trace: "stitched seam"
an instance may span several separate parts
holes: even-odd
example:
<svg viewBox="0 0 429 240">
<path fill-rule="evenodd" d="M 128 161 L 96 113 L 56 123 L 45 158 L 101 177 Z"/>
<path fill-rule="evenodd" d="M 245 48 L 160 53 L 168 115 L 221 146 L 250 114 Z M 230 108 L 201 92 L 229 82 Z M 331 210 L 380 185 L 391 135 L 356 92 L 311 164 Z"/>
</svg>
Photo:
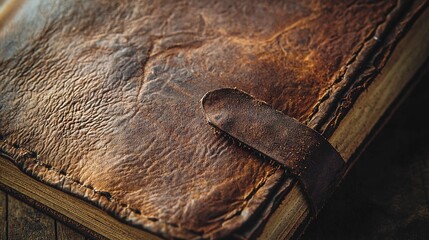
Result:
<svg viewBox="0 0 429 240">
<path fill-rule="evenodd" d="M 2 139 L 2 135 L 0 132 L 0 142 L 2 142 L 15 150 L 22 150 L 25 152 L 20 154 L 16 157 L 11 156 L 6 152 L 3 151 L 6 155 L 14 160 L 18 163 L 20 159 L 25 158 L 33 161 L 33 163 L 61 176 L 72 182 L 72 183 L 83 187 L 90 190 L 99 195 L 106 198 L 110 202 L 115 204 L 122 208 L 127 209 L 132 212 L 143 217 L 152 222 L 157 222 L 165 224 L 172 227 L 184 230 L 194 235 L 203 236 L 203 234 L 208 234 L 211 232 L 215 231 L 215 229 L 210 231 L 206 233 L 200 232 L 190 229 L 185 228 L 173 223 L 168 222 L 155 217 L 150 217 L 143 214 L 141 212 L 139 209 L 131 207 L 129 204 L 121 203 L 121 200 L 112 196 L 109 192 L 96 190 L 90 185 L 84 184 L 77 180 L 73 178 L 64 170 L 59 170 L 55 168 L 51 165 L 40 161 L 39 155 L 34 151 L 29 150 L 16 144 L 7 143 L 6 139 Z M 238 209 L 238 213 L 229 218 L 223 220 L 222 222 L 226 222 L 236 216 L 239 216 L 243 210 L 247 205 L 254 194 L 250 194 L 244 201 L 245 205 L 243 203 L 241 209 Z M 262 183 L 258 185 L 252 193 L 256 192 L 265 185 L 267 179 L 272 176 L 275 172 L 271 172 L 265 179 Z M 0 146 L 0 153 L 2 152 L 2 148 Z"/>
<path fill-rule="evenodd" d="M 312 109 L 312 113 L 309 115 L 305 121 L 305 124 L 309 124 L 314 118 L 316 116 L 320 109 L 320 105 L 331 97 L 331 93 L 332 89 L 340 83 L 342 83 L 345 78 L 344 77 L 348 72 L 349 67 L 356 62 L 356 60 L 361 53 L 361 52 L 364 48 L 365 45 L 375 39 L 373 39 L 376 35 L 377 29 L 382 25 L 386 23 L 388 17 L 387 16 L 391 15 L 400 5 L 399 6 L 397 1 L 395 5 L 390 11 L 389 11 L 384 20 L 375 27 L 370 35 L 361 45 L 358 50 L 351 54 L 352 57 L 347 61 L 347 63 L 337 72 L 340 72 L 338 76 L 333 79 L 335 79 L 333 83 L 329 86 L 325 92 L 326 92 L 321 98 L 315 105 Z M 341 74 L 342 69 L 344 69 L 342 73 Z"/>
<path fill-rule="evenodd" d="M 95 193 L 100 195 L 104 197 L 110 202 L 114 203 L 121 207 L 129 210 L 134 213 L 144 217 L 148 220 L 154 222 L 159 222 L 164 223 L 173 227 L 182 229 L 190 232 L 196 235 L 195 231 L 181 227 L 176 224 L 167 222 L 159 219 L 160 218 L 146 216 L 141 213 L 141 211 L 136 208 L 130 207 L 130 205 L 128 204 L 121 203 L 119 199 L 111 196 L 110 192 L 95 190 L 91 185 L 87 185 L 77 180 L 72 178 L 67 172 L 63 170 L 59 170 L 53 167 L 52 165 L 42 162 L 36 152 L 27 149 L 22 147 L 15 144 L 10 144 L 4 140 L 0 140 L 5 144 L 10 147 L 16 150 L 24 150 L 25 152 L 16 157 L 11 157 L 17 162 L 19 162 L 19 159 L 26 158 L 33 161 L 37 165 L 43 167 L 49 171 L 51 171 L 65 178 L 73 183 L 83 187 L 92 191 Z M 4 153 L 9 156 L 11 154 Z"/>
</svg>

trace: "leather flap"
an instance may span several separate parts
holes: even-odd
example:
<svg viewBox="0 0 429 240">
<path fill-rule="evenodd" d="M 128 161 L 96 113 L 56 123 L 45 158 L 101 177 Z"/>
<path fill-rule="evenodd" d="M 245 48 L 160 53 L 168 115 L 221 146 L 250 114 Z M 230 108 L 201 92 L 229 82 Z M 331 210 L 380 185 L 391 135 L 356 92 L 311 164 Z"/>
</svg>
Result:
<svg viewBox="0 0 429 240">
<path fill-rule="evenodd" d="M 203 97 L 202 102 L 203 109 L 209 123 L 248 148 L 267 158 L 279 163 L 297 177 L 309 199 L 314 215 L 322 207 L 325 199 L 339 180 L 345 169 L 345 162 L 332 145 L 321 135 L 309 127 L 286 115 L 272 108 L 266 103 L 256 99 L 244 92 L 236 89 L 224 88 L 209 92 Z"/>
</svg>

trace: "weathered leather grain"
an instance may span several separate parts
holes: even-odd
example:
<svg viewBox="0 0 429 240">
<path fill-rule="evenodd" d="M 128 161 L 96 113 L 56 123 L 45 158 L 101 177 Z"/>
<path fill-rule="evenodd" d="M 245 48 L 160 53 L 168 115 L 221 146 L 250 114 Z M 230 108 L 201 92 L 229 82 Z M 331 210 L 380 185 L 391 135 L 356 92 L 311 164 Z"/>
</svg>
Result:
<svg viewBox="0 0 429 240">
<path fill-rule="evenodd" d="M 50 185 L 88 201 L 122 220 L 167 238 L 214 238 L 227 236 L 246 224 L 257 214 L 263 212 L 265 217 L 274 207 L 271 200 L 285 184 L 284 172 L 214 133 L 206 123 L 199 101 L 206 92 L 223 87 L 237 87 L 268 103 L 276 109 L 311 126 L 319 122 L 319 109 L 329 111 L 319 107 L 337 91 L 336 84 L 342 83 L 342 77 L 373 42 L 380 27 L 403 18 L 390 18 L 390 13 L 403 8 L 395 1 L 108 1 L 40 1 L 27 1 L 3 26 L 0 32 L 0 152 L 12 160 L 26 173 Z"/>
</svg>

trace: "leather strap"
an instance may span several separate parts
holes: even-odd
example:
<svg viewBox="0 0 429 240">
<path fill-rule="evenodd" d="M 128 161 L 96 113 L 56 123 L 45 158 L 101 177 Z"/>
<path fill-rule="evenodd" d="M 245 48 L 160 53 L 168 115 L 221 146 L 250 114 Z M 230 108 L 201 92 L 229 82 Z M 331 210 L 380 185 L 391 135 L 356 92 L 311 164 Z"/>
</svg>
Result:
<svg viewBox="0 0 429 240">
<path fill-rule="evenodd" d="M 266 103 L 259 100 L 240 90 L 228 88 L 208 92 L 202 99 L 202 106 L 208 123 L 252 150 L 279 163 L 298 178 L 310 202 L 313 214 L 317 214 L 329 194 L 340 179 L 345 169 L 345 163 L 337 151 L 322 135 L 305 125 L 290 117 L 272 108 Z"/>
</svg>

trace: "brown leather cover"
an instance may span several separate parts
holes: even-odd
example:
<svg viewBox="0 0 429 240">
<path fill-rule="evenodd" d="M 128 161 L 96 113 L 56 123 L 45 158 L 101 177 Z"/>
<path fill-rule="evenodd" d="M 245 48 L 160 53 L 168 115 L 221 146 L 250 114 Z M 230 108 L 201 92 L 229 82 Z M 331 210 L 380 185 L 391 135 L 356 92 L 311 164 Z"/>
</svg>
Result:
<svg viewBox="0 0 429 240">
<path fill-rule="evenodd" d="M 324 202 L 333 189 L 337 185 L 345 170 L 345 162 L 331 144 L 321 135 L 305 125 L 272 108 L 267 104 L 238 89 L 222 88 L 207 93 L 201 101 L 203 110 L 208 122 L 227 136 L 237 141 L 239 145 L 244 147 L 257 154 L 266 161 L 273 161 L 280 164 L 299 180 L 309 200 L 314 216 L 322 207 Z"/>
<path fill-rule="evenodd" d="M 213 132 L 206 123 L 199 101 L 206 92 L 223 87 L 237 87 L 268 103 L 276 109 L 328 135 L 352 104 L 354 98 L 376 75 L 409 22 L 421 8 L 407 2 L 385 1 L 188 1 L 48 1 L 36 0 L 27 2 L 0 26 L 0 152 L 16 163 L 23 171 L 37 179 L 92 203 L 123 221 L 167 238 L 212 238 L 230 236 L 249 236 L 274 209 L 281 196 L 287 193 L 289 178 L 281 169 L 264 161 Z"/>
</svg>

